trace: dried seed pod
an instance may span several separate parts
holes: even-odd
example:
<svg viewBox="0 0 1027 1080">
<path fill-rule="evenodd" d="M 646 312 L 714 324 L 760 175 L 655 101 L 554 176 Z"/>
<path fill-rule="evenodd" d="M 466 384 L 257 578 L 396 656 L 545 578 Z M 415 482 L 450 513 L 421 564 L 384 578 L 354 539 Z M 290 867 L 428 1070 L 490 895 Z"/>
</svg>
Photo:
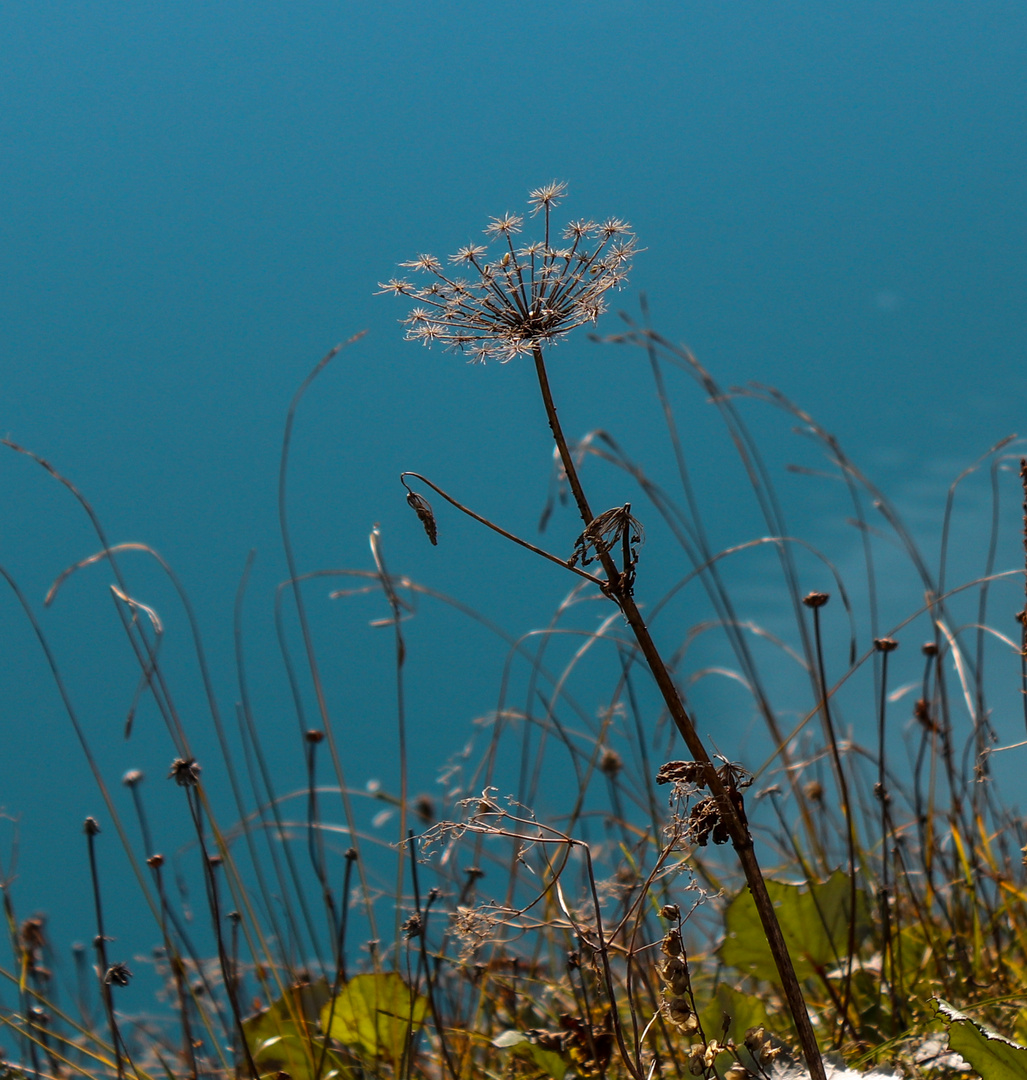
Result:
<svg viewBox="0 0 1027 1080">
<path fill-rule="evenodd" d="M 684 1034 L 693 1034 L 698 1028 L 698 1020 L 684 997 L 676 996 L 664 1002 L 664 1012 L 670 1022 Z"/>
<path fill-rule="evenodd" d="M 678 996 L 685 994 L 690 986 L 689 968 L 686 961 L 676 956 L 667 956 L 659 966 L 660 973 L 668 991 L 673 995 Z"/>
</svg>

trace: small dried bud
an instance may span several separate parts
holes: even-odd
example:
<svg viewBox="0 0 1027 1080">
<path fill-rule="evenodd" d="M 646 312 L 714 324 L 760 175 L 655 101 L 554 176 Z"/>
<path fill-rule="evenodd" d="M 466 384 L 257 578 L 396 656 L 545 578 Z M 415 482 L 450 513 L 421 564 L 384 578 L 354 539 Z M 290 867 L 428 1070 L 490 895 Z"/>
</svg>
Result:
<svg viewBox="0 0 1027 1080">
<path fill-rule="evenodd" d="M 680 907 L 676 904 L 667 904 L 662 907 L 660 911 L 660 916 L 665 919 L 675 921 L 680 918 Z"/>
<path fill-rule="evenodd" d="M 140 770 L 134 769 L 126 772 L 122 778 L 122 783 L 131 789 L 141 783 L 144 779 L 144 773 Z"/>
<path fill-rule="evenodd" d="M 100 827 L 96 819 L 90 816 L 85 819 L 84 826 L 84 831 L 87 836 L 94 836 L 100 833 Z"/>
<path fill-rule="evenodd" d="M 424 930 L 423 920 L 420 914 L 414 913 L 403 923 L 401 929 L 407 939 L 411 939 L 422 935 Z"/>
<path fill-rule="evenodd" d="M 805 795 L 810 801 L 819 802 L 823 799 L 824 793 L 824 789 L 822 783 L 817 780 L 812 780 L 805 785 L 803 789 Z"/>
<path fill-rule="evenodd" d="M 147 858 L 147 863 L 152 869 L 157 869 L 164 865 L 164 855 L 157 853 Z"/>
<path fill-rule="evenodd" d="M 825 605 L 829 599 L 829 594 L 821 592 L 813 591 L 808 594 L 803 598 L 802 603 L 809 608 L 817 609 Z"/>
<path fill-rule="evenodd" d="M 886 653 L 893 651 L 898 648 L 899 643 L 894 638 L 882 638 L 874 639 L 875 650 Z"/>
<path fill-rule="evenodd" d="M 414 799 L 413 807 L 420 821 L 425 825 L 432 825 L 437 819 L 436 806 L 434 800 L 429 796 L 425 794 L 421 794 Z"/>
<path fill-rule="evenodd" d="M 207 861 L 209 866 L 213 868 L 219 867 L 222 864 L 223 860 L 222 856 L 217 853 L 209 855 Z"/>
<path fill-rule="evenodd" d="M 933 641 L 927 641 L 922 645 L 921 650 L 923 655 L 931 657 L 938 655 L 938 651 L 939 651 L 937 643 Z"/>
<path fill-rule="evenodd" d="M 325 737 L 324 731 L 317 729 L 309 729 L 305 734 L 305 738 L 307 742 L 316 745 L 323 741 Z"/>
<path fill-rule="evenodd" d="M 423 526 L 431 544 L 437 546 L 437 524 L 431 506 L 424 497 L 413 491 L 408 490 L 406 498 L 407 503 L 416 513 Z"/>
</svg>

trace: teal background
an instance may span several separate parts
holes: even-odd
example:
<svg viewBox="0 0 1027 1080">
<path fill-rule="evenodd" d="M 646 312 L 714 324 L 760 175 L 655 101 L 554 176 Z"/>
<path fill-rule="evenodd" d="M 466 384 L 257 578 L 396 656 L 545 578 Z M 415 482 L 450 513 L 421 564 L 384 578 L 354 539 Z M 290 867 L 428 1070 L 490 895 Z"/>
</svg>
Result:
<svg viewBox="0 0 1027 1080">
<path fill-rule="evenodd" d="M 177 569 L 196 607 L 227 721 L 239 696 L 231 630 L 234 598 L 249 549 L 258 552 L 245 603 L 245 648 L 257 716 L 285 791 L 303 782 L 296 727 L 271 628 L 273 587 L 285 577 L 276 517 L 277 466 L 286 407 L 305 374 L 334 343 L 367 329 L 320 377 L 298 411 L 290 485 L 291 517 L 300 568 L 372 567 L 366 536 L 379 522 L 389 566 L 477 607 L 515 635 L 544 624 L 569 587 L 566 579 L 439 506 L 440 547 L 429 547 L 403 500 L 397 473 L 414 468 L 531 539 L 548 490 L 551 449 L 528 365 L 476 367 L 401 340 L 402 303 L 372 293 L 421 250 L 444 255 L 478 236 L 490 215 L 523 208 L 528 189 L 557 178 L 571 185 L 558 217 L 627 217 L 645 248 L 617 305 L 632 313 L 646 292 L 658 330 L 690 347 L 722 383 L 769 382 L 810 410 L 892 497 L 934 558 L 947 484 L 1000 438 L 1022 429 L 1027 387 L 1024 360 L 1027 14 L 1020 3 L 569 3 L 209 3 L 31 2 L 0 10 L 0 306 L 0 430 L 51 461 L 91 500 L 112 541 L 150 542 Z M 153 941 L 31 632 L 9 595 L 0 603 L 2 807 L 10 818 L 0 856 L 19 914 L 46 909 L 58 944 L 91 939 L 82 817 L 101 818 L 115 933 L 127 957 Z M 130 743 L 121 734 L 137 675 L 120 635 L 102 566 L 75 577 L 41 619 L 123 811 L 122 771 L 143 766 L 162 850 L 183 844 L 174 792 L 161 778 L 172 753 L 154 715 L 143 708 Z M 465 746 L 474 719 L 495 708 L 506 646 L 424 600 L 406 630 L 415 788 L 435 792 L 435 769 Z M 368 625 L 388 613 L 379 595 L 330 602 L 312 587 L 309 602 L 353 787 L 396 784 L 390 631 Z M 554 386 L 569 434 L 604 427 L 669 483 L 670 458 L 642 355 L 591 343 L 582 331 L 552 352 Z M 61 569 L 98 548 L 84 515 L 46 473 L 8 451 L 0 461 L 0 559 L 36 607 Z M 839 487 L 785 474 L 787 460 L 822 468 L 824 460 L 781 414 L 747 409 L 788 499 L 791 531 L 823 545 L 859 581 L 858 543 Z M 715 548 L 761 534 L 729 445 L 702 393 L 676 377 L 673 391 Z M 142 556 L 125 557 L 139 596 L 166 620 L 165 657 L 201 759 L 214 777 L 216 752 L 180 610 L 167 583 Z M 957 507 L 953 579 L 982 571 L 989 508 L 986 478 L 974 478 Z M 751 716 L 731 690 L 698 689 L 699 725 L 726 750 L 743 743 Z M 880 565 L 884 629 L 916 608 L 923 589 L 887 544 Z M 776 627 L 781 601 L 758 561 L 738 570 L 749 615 Z M 1020 566 L 1017 480 L 1003 472 L 1001 570 Z M 639 592 L 673 581 L 654 514 Z M 590 465 L 596 504 L 623 503 L 623 482 Z M 568 553 L 579 528 L 562 510 L 544 542 Z M 1016 698 L 994 721 L 1007 743 L 1023 734 Z M 1021 603 L 1018 581 L 1001 594 L 999 623 Z M 677 636 L 701 614 L 684 601 L 671 628 Z M 618 331 L 615 311 L 599 331 Z"/>
</svg>

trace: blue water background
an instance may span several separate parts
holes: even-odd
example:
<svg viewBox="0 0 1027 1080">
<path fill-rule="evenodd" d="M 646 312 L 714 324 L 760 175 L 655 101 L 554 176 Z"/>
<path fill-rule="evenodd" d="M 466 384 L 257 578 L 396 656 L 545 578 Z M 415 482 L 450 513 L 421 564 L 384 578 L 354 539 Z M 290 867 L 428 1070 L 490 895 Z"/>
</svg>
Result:
<svg viewBox="0 0 1027 1080">
<path fill-rule="evenodd" d="M 430 548 L 402 497 L 400 470 L 422 471 L 475 508 L 532 540 L 548 490 L 552 451 L 529 364 L 475 366 L 402 340 L 403 303 L 372 293 L 420 250 L 445 255 L 479 236 L 490 215 L 523 209 L 528 189 L 557 178 L 571 185 L 558 217 L 627 217 L 645 249 L 617 306 L 636 314 L 644 291 L 659 331 L 689 346 L 722 384 L 773 384 L 810 411 L 893 499 L 934 561 L 947 484 L 1002 437 L 1025 428 L 1026 12 L 1015 3 L 540 3 L 182 3 L 159 4 L 9 2 L 0 15 L 0 139 L 2 143 L 0 430 L 68 475 L 94 506 L 112 542 L 149 542 L 176 568 L 197 610 L 222 712 L 231 725 L 237 698 L 232 609 L 248 551 L 257 550 L 244 607 L 245 647 L 255 714 L 284 791 L 303 783 L 296 722 L 271 628 L 273 589 L 286 575 L 276 516 L 277 471 L 286 406 L 309 369 L 334 343 L 367 329 L 318 379 L 298 411 L 288 498 L 299 569 L 372 568 L 367 536 L 378 522 L 389 567 L 473 605 L 515 635 L 546 624 L 569 587 L 566 577 L 439 505 L 440 547 Z M 1 805 L 10 817 L 2 857 L 20 915 L 46 909 L 57 945 L 93 937 L 82 818 L 100 818 L 117 945 L 129 957 L 153 943 L 100 800 L 30 628 L 9 595 L 0 608 L 4 656 L 0 678 Z M 159 848 L 185 843 L 175 789 L 162 778 L 173 753 L 152 709 L 141 708 L 131 742 L 121 735 L 139 672 L 122 639 L 104 566 L 83 570 L 45 612 L 40 601 L 60 570 L 99 547 L 85 516 L 66 491 L 26 458 L 0 457 L 0 558 L 37 610 L 105 774 L 133 831 L 123 770 L 144 767 Z M 425 600 L 405 628 L 413 788 L 439 794 L 434 775 L 495 706 L 507 646 Z M 308 602 L 352 787 L 397 787 L 391 630 L 368 625 L 389 613 L 380 595 L 329 602 L 326 587 L 310 587 Z M 670 450 L 642 354 L 591 343 L 582 331 L 552 352 L 553 383 L 569 435 L 603 427 L 670 486 Z M 825 468 L 825 457 L 780 412 L 747 408 L 786 500 L 791 530 L 827 549 L 860 591 L 860 546 L 840 484 L 785 473 L 787 461 Z M 671 375 L 672 391 L 714 550 L 764 533 L 715 412 L 686 377 Z M 124 557 L 139 598 L 166 621 L 165 660 L 202 763 L 218 758 L 181 611 L 166 580 L 140 555 Z M 987 471 L 969 480 L 957 506 L 950 581 L 982 572 L 990 511 Z M 752 709 L 735 689 L 709 680 L 693 692 L 701 729 L 728 753 L 752 740 Z M 788 629 L 771 559 L 753 556 L 733 579 L 746 617 Z M 924 591 L 900 551 L 881 545 L 882 633 L 917 608 Z M 1016 472 L 1002 472 L 1000 570 L 1021 566 Z M 639 595 L 667 587 L 670 547 L 652 511 Z M 1008 697 L 994 719 L 1003 742 L 1022 737 L 1014 662 L 1006 652 Z M 595 505 L 623 503 L 624 480 L 590 463 Z M 556 512 L 543 541 L 565 555 L 579 529 L 569 509 Z M 996 599 L 997 626 L 1010 634 L 1022 584 L 1014 581 Z M 667 637 L 676 642 L 706 609 L 683 598 Z M 803 588 L 832 587 L 813 560 L 803 561 Z M 589 712 L 605 703 L 585 685 L 578 693 Z M 869 644 L 866 603 L 858 600 L 863 648 Z M 846 720 L 865 735 L 873 718 L 857 713 Z M 598 329 L 614 334 L 622 325 L 613 311 Z"/>
</svg>

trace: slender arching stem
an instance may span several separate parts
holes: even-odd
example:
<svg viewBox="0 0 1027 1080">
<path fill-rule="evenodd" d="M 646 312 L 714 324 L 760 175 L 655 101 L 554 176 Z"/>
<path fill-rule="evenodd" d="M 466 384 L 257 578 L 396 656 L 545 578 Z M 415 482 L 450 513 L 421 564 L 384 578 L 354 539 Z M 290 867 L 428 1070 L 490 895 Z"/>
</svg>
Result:
<svg viewBox="0 0 1027 1080">
<path fill-rule="evenodd" d="M 738 810 L 699 736 L 663 659 L 653 640 L 630 591 L 608 550 L 601 544 L 596 544 L 596 551 L 607 578 L 604 590 L 619 606 L 634 635 L 672 718 L 693 759 L 702 765 L 706 784 L 715 798 L 741 865 L 777 967 L 786 999 L 812 1080 L 827 1080 L 824 1068 L 801 989 L 754 850 L 753 840 L 744 817 Z M 533 350 L 536 373 L 549 425 L 580 515 L 586 530 L 594 518 L 557 415 L 541 348 L 537 344 Z"/>
</svg>

